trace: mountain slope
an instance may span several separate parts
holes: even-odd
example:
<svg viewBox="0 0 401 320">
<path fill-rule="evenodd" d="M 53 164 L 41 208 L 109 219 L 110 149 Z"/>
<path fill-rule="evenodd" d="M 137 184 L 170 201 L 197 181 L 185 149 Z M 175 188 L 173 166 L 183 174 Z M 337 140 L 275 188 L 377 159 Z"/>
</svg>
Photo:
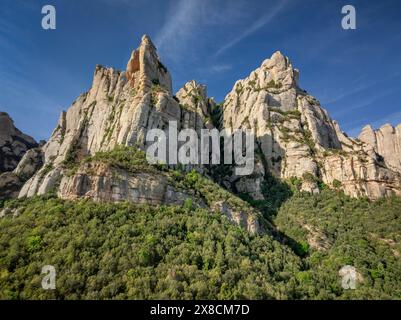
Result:
<svg viewBox="0 0 401 320">
<path fill-rule="evenodd" d="M 14 125 L 13 121 L 6 112 L 0 112 L 0 200 L 12 197 L 17 197 L 21 188 L 26 181 L 42 167 L 42 160 L 40 156 L 41 152 L 37 143 L 34 139 L 18 130 Z"/>
<path fill-rule="evenodd" d="M 399 232 L 401 203 L 399 198 L 391 198 L 371 203 L 365 200 L 356 200 L 329 190 L 319 195 L 300 193 L 287 200 L 280 210 L 275 221 L 282 231 L 294 238 L 293 243 L 282 244 L 268 235 L 251 235 L 240 227 L 234 225 L 223 215 L 202 208 L 194 209 L 189 206 L 153 206 L 124 203 L 97 203 L 81 200 L 75 202 L 48 197 L 33 197 L 29 199 L 8 201 L 2 214 L 6 214 L 0 221 L 0 298 L 5 299 L 387 299 L 399 299 L 401 293 L 400 246 Z M 360 276 L 354 291 L 341 288 L 341 278 L 337 272 L 345 265 L 354 266 Z M 41 267 L 50 264 L 57 269 L 56 290 L 42 290 L 41 285 Z"/>
<path fill-rule="evenodd" d="M 400 201 L 401 181 L 397 155 L 400 139 L 397 129 L 364 130 L 359 140 L 347 137 L 315 98 L 299 87 L 299 71 L 293 68 L 288 58 L 277 52 L 244 80 L 239 80 L 221 105 L 207 96 L 206 87 L 191 80 L 173 96 L 170 74 L 159 58 L 149 37 L 144 36 L 138 49 L 133 51 L 125 72 L 97 66 L 90 90 L 78 97 L 69 109 L 61 114 L 58 124 L 46 145 L 27 151 L 15 169 L 0 176 L 0 298 L 13 299 L 55 298 L 60 299 L 216 299 L 320 299 L 401 298 L 400 245 Z M 167 131 L 170 120 L 177 121 L 178 129 L 230 128 L 252 129 L 256 142 L 255 173 L 244 177 L 235 176 L 232 165 L 195 166 L 150 165 L 144 156 L 146 132 L 154 128 Z M 43 292 L 40 285 L 43 264 L 55 265 L 58 277 L 56 290 Z M 338 271 L 345 266 L 355 268 L 358 276 L 356 290 L 344 290 Z M 18 196 L 16 200 L 3 199 Z"/>
</svg>

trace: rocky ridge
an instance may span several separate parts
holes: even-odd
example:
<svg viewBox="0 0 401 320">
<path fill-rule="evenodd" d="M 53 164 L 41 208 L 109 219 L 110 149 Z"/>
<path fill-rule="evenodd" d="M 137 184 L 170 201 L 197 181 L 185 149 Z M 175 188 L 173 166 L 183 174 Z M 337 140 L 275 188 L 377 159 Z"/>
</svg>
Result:
<svg viewBox="0 0 401 320">
<path fill-rule="evenodd" d="M 135 146 L 144 149 L 146 145 L 145 137 L 148 130 L 157 128 L 167 132 L 169 121 L 176 121 L 178 125 L 178 130 L 185 127 L 198 128 L 205 127 L 206 115 L 209 104 L 204 87 L 192 81 L 187 84 L 177 94 L 182 100 L 182 104 L 171 92 L 171 78 L 167 69 L 163 66 L 149 37 L 144 36 L 139 48 L 133 52 L 124 72 L 117 71 L 111 68 L 106 68 L 98 65 L 95 71 L 91 89 L 79 97 L 66 112 L 62 112 L 57 126 L 48 142 L 44 145 L 43 150 L 46 166 L 24 185 L 19 196 L 31 196 L 35 194 L 44 194 L 53 188 L 63 175 L 63 171 L 70 165 L 98 152 L 110 150 L 119 145 Z"/>
<path fill-rule="evenodd" d="M 387 127 L 376 132 L 365 128 L 359 139 L 348 137 L 315 98 L 299 87 L 299 71 L 294 69 L 289 59 L 278 51 L 245 79 L 239 80 L 220 106 L 207 96 L 206 87 L 191 80 L 173 96 L 171 77 L 168 70 L 162 63 L 150 38 L 144 35 L 138 49 L 133 51 L 125 71 L 119 71 L 98 65 L 95 69 L 92 85 L 89 91 L 79 96 L 67 111 L 61 113 L 58 123 L 48 142 L 40 148 L 30 150 L 14 171 L 1 181 L 11 192 L 7 196 L 29 197 L 55 191 L 63 199 L 87 198 L 97 201 L 126 201 L 155 204 L 168 204 L 185 205 L 187 198 L 194 198 L 194 206 L 205 206 L 222 213 L 252 232 L 260 232 L 263 228 L 258 218 L 258 213 L 245 206 L 245 202 L 234 196 L 234 201 L 224 193 L 223 199 L 207 200 L 210 187 L 218 194 L 220 189 L 214 189 L 209 185 L 196 194 L 191 191 L 191 186 L 177 187 L 172 171 L 130 171 L 95 158 L 98 153 L 111 152 L 120 146 L 130 146 L 144 150 L 147 145 L 145 138 L 147 131 L 156 128 L 167 132 L 169 121 L 176 121 L 179 129 L 192 128 L 199 131 L 204 128 L 250 129 L 255 137 L 256 160 L 254 173 L 250 176 L 238 177 L 228 170 L 219 182 L 231 191 L 249 195 L 257 201 L 269 196 L 263 193 L 263 184 L 268 174 L 284 180 L 297 180 L 300 189 L 315 193 L 323 183 L 354 197 L 366 196 L 372 199 L 401 193 L 400 144 L 400 126 L 390 131 Z M 205 170 L 204 174 L 213 178 L 212 172 Z"/>
<path fill-rule="evenodd" d="M 195 206 L 205 206 L 204 195 L 199 195 L 198 199 L 188 190 L 181 190 L 172 183 L 166 172 L 132 172 L 97 161 L 88 164 L 88 158 L 100 152 L 112 151 L 119 146 L 132 146 L 144 150 L 147 144 L 145 140 L 146 132 L 151 129 L 168 130 L 169 121 L 177 121 L 178 129 L 193 128 L 199 132 L 202 128 L 213 128 L 209 111 L 216 105 L 213 100 L 207 97 L 206 87 L 190 80 L 174 97 L 172 93 L 170 73 L 161 62 L 149 37 L 144 36 L 138 49 L 133 52 L 128 62 L 126 71 L 118 71 L 98 65 L 95 70 L 91 89 L 77 98 L 69 109 L 61 114 L 58 123 L 49 140 L 41 149 L 40 155 L 43 159 L 44 164 L 22 187 L 19 193 L 19 198 L 55 192 L 63 199 L 87 198 L 96 201 L 127 201 L 159 205 L 164 204 L 183 205 L 188 197 L 193 198 Z M 222 210 L 229 218 L 252 232 L 258 232 L 262 230 L 255 213 L 248 205 L 246 211 L 241 207 L 247 204 L 239 199 L 234 200 L 241 205 L 233 205 L 228 201 L 218 199 L 207 203 L 212 210 Z"/>
<path fill-rule="evenodd" d="M 251 193 L 254 198 L 263 198 L 260 188 L 254 188 L 261 185 L 266 174 L 271 173 L 282 179 L 299 178 L 302 183 L 302 189 L 311 192 L 319 192 L 319 181 L 336 188 L 341 188 L 347 194 L 354 197 L 366 196 L 373 199 L 394 194 L 400 194 L 401 183 L 400 176 L 401 171 L 397 165 L 388 166 L 381 161 L 380 152 L 385 152 L 378 147 L 374 150 L 368 145 L 358 140 L 350 138 L 342 132 L 337 122 L 332 120 L 326 110 L 322 108 L 318 100 L 299 87 L 299 71 L 294 69 L 289 59 L 280 52 L 276 52 L 245 79 L 237 81 L 232 90 L 224 99 L 222 128 L 248 128 L 254 133 L 258 150 L 257 169 L 252 177 L 230 177 L 231 181 L 240 192 Z M 399 148 L 400 137 L 395 134 L 393 141 L 398 139 Z M 395 143 L 393 149 L 397 148 Z"/>
</svg>

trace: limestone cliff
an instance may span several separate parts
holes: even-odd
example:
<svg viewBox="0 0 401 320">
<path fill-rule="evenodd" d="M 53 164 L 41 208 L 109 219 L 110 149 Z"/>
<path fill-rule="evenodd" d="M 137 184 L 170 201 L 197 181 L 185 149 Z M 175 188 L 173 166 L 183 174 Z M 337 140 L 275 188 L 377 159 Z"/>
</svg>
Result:
<svg viewBox="0 0 401 320">
<path fill-rule="evenodd" d="M 150 39 L 144 36 L 138 49 L 133 52 L 128 62 L 126 71 L 117 71 L 111 68 L 96 67 L 92 84 L 90 90 L 78 97 L 69 109 L 61 114 L 58 123 L 49 140 L 42 148 L 43 166 L 24 184 L 19 193 L 19 197 L 42 195 L 52 191 L 57 193 L 59 197 L 66 199 L 86 198 L 96 201 L 127 201 L 163 205 L 184 205 L 188 199 L 192 199 L 194 206 L 207 207 L 211 210 L 223 213 L 231 220 L 253 233 L 257 233 L 263 230 L 258 213 L 243 201 L 216 185 L 209 184 L 202 191 L 194 192 L 191 186 L 177 186 L 170 171 L 157 170 L 145 165 L 134 171 L 97 159 L 96 155 L 113 151 L 124 145 L 141 149 L 146 147 L 145 137 L 148 130 L 155 128 L 168 131 L 169 121 L 177 121 L 178 130 L 185 128 L 192 128 L 198 131 L 213 127 L 210 113 L 215 104 L 213 100 L 207 97 L 206 87 L 190 80 L 174 97 L 172 92 L 170 75 L 166 67 L 162 64 Z M 216 199 L 210 199 L 210 194 L 219 195 Z M 130 154 L 126 159 L 133 160 Z"/>
<path fill-rule="evenodd" d="M 18 196 L 21 188 L 27 180 L 31 178 L 43 165 L 43 154 L 41 149 L 42 148 L 39 147 L 28 150 L 23 157 L 16 168 L 12 171 L 0 174 L 0 200 L 2 199 L 13 198 Z"/>
</svg>

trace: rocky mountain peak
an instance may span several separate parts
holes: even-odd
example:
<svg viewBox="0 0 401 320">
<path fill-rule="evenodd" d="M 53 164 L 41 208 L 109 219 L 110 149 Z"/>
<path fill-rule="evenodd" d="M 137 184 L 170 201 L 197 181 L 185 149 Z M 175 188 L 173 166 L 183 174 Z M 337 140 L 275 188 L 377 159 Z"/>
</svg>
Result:
<svg viewBox="0 0 401 320">
<path fill-rule="evenodd" d="M 291 179 L 295 178 L 302 180 L 302 189 L 311 192 L 319 192 L 317 181 L 321 181 L 329 185 L 342 185 L 342 189 L 348 194 L 355 197 L 365 195 L 371 198 L 376 198 L 394 193 L 401 194 L 400 176 L 395 164 L 386 166 L 379 164 L 383 151 L 376 153 L 368 144 L 360 143 L 343 133 L 337 122 L 333 121 L 317 99 L 309 94 L 299 86 L 299 71 L 294 68 L 289 58 L 277 51 L 258 68 L 250 73 L 248 77 L 236 82 L 231 92 L 227 95 L 223 105 L 223 128 L 243 128 L 253 130 L 259 153 L 253 178 L 241 177 L 235 183 L 235 189 L 241 192 L 250 194 L 258 200 L 263 197 L 258 186 L 262 184 L 265 174 L 272 174 L 283 179 Z M 382 130 L 390 135 L 390 127 Z M 395 150 L 395 146 L 385 146 L 390 150 Z M 369 130 L 365 129 L 366 136 Z"/>
<path fill-rule="evenodd" d="M 142 92 L 147 92 L 151 89 L 152 85 L 159 85 L 165 89 L 170 93 L 172 93 L 172 82 L 171 77 L 166 67 L 162 63 L 157 53 L 157 51 L 149 36 L 145 35 L 142 38 L 139 48 L 133 51 L 127 65 L 126 72 L 126 76 L 131 86 Z"/>
<path fill-rule="evenodd" d="M 393 126 L 389 123 L 385 123 L 387 124 L 382 125 L 379 130 L 379 131 L 384 132 L 384 131 L 388 131 L 393 133 L 395 130 L 394 126 Z"/>
<path fill-rule="evenodd" d="M 195 80 L 190 80 L 176 93 L 176 97 L 180 100 L 180 103 L 188 103 L 190 99 L 191 100 L 193 101 L 189 104 L 193 104 L 194 100 L 196 102 L 207 101 L 208 97 L 207 96 L 207 89 L 205 85 L 197 83 Z"/>
<path fill-rule="evenodd" d="M 100 151 L 107 152 L 121 146 L 135 146 L 143 150 L 147 146 L 146 135 L 150 129 L 168 130 L 170 121 L 176 121 L 179 129 L 190 128 L 200 132 L 203 128 L 236 129 L 248 129 L 254 133 L 256 154 L 255 171 L 251 176 L 237 177 L 230 173 L 219 177 L 219 182 L 237 192 L 248 194 L 255 199 L 263 199 L 262 186 L 267 176 L 272 175 L 282 179 L 296 179 L 304 191 L 317 192 L 322 183 L 332 187 L 341 187 L 348 195 L 374 198 L 401 193 L 401 185 L 399 156 L 400 130 L 383 128 L 368 138 L 361 137 L 360 141 L 348 137 L 315 98 L 298 86 L 299 71 L 293 67 L 289 58 L 277 51 L 244 79 L 238 80 L 226 97 L 221 107 L 215 108 L 214 100 L 208 97 L 206 87 L 192 80 L 188 82 L 173 97 L 170 74 L 162 63 L 150 38 L 144 35 L 138 48 L 132 52 L 125 71 L 120 71 L 98 65 L 95 70 L 92 87 L 76 99 L 68 110 L 62 113 L 50 139 L 43 147 L 44 166 L 25 183 L 20 192 L 19 197 L 45 193 L 56 188 L 62 197 L 84 197 L 102 199 L 122 199 L 135 201 L 138 197 L 150 198 L 149 202 L 160 201 L 151 198 L 157 194 L 137 187 L 147 184 L 145 177 L 121 172 L 122 178 L 115 180 L 112 172 L 93 164 L 96 172 L 83 167 L 82 160 L 93 156 Z M 70 174 L 70 169 L 80 167 L 80 173 Z M 100 182 L 112 177 L 108 186 Z M 87 181 L 92 181 L 97 189 L 96 193 Z M 68 185 L 69 192 L 63 192 L 60 188 Z M 382 141 L 379 135 L 389 137 L 390 140 Z"/>
<path fill-rule="evenodd" d="M 0 112 L 0 138 L 3 142 L 3 140 L 8 138 L 16 132 L 16 127 L 15 129 L 13 121 L 10 117 L 6 112 Z"/>
<path fill-rule="evenodd" d="M 195 80 L 191 80 L 184 84 L 184 85 L 179 91 L 183 90 L 187 92 L 195 89 L 199 91 L 201 93 L 206 97 L 207 93 L 207 89 L 206 85 L 200 84 Z"/>
<path fill-rule="evenodd" d="M 362 130 L 358 138 L 363 142 L 372 147 L 377 154 L 381 157 L 386 165 L 393 170 L 401 173 L 401 124 L 395 127 L 388 123 L 381 126 L 378 130 L 374 130 L 371 126 L 365 126 Z"/>
<path fill-rule="evenodd" d="M 151 45 L 156 52 L 156 48 L 153 43 L 150 37 L 148 36 L 150 35 L 144 34 L 141 39 L 141 42 L 140 46 L 147 45 Z"/>
<path fill-rule="evenodd" d="M 266 59 L 262 64 L 263 67 L 270 68 L 275 67 L 278 69 L 284 70 L 291 66 L 291 63 L 288 57 L 286 57 L 281 51 L 277 51 L 275 52 L 274 52 L 270 59 Z"/>
<path fill-rule="evenodd" d="M 88 92 L 81 94 L 73 103 L 69 109 L 61 114 L 59 121 L 49 140 L 43 148 L 45 163 L 42 169 L 25 184 L 21 191 L 20 196 L 30 196 L 36 194 L 42 194 L 55 187 L 65 176 L 68 168 L 78 165 L 85 158 L 92 156 L 101 151 L 107 152 L 119 146 L 134 146 L 144 149 L 148 143 L 145 138 L 147 133 L 150 129 L 168 130 L 170 121 L 176 121 L 179 128 L 192 128 L 198 130 L 205 128 L 210 120 L 209 113 L 211 101 L 206 95 L 206 88 L 193 81 L 188 82 L 176 96 L 172 96 L 171 78 L 167 68 L 162 64 L 153 44 L 148 36 L 144 36 L 138 49 L 134 50 L 128 63 L 126 72 L 120 71 L 98 65 L 95 70 L 92 85 Z M 104 191 L 105 197 L 110 195 L 111 190 Z"/>
<path fill-rule="evenodd" d="M 213 126 L 211 122 L 211 111 L 215 104 L 214 100 L 207 96 L 207 89 L 205 85 L 197 83 L 195 80 L 190 80 L 177 92 L 176 96 L 179 101 L 180 105 L 183 109 L 182 116 L 182 126 L 185 128 L 192 128 L 198 131 L 206 127 L 209 128 Z M 191 111 L 191 114 L 187 113 L 187 111 Z"/>
<path fill-rule="evenodd" d="M 0 137 L 1 141 L 2 141 L 9 137 L 14 130 L 14 126 L 12 121 L 8 114 L 4 112 L 0 112 Z"/>
<path fill-rule="evenodd" d="M 362 130 L 363 131 L 370 132 L 374 132 L 374 131 L 373 127 L 369 124 L 365 126 L 364 126 Z"/>
</svg>

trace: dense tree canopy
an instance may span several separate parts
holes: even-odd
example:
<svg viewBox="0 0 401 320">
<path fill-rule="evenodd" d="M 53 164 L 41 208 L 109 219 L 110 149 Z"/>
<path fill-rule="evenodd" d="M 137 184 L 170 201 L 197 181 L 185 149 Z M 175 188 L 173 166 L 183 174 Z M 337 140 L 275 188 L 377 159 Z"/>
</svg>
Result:
<svg viewBox="0 0 401 320">
<path fill-rule="evenodd" d="M 267 236 L 253 238 L 245 231 L 233 225 L 222 214 L 213 214 L 200 209 L 194 211 L 177 207 L 161 207 L 139 206 L 126 203 L 120 204 L 98 204 L 82 201 L 76 203 L 54 199 L 35 198 L 11 204 L 23 209 L 17 217 L 8 216 L 0 220 L 0 276 L 1 298 L 52 298 L 75 299 L 80 298 L 109 299 L 114 298 L 175 299 L 250 298 L 261 299 L 293 297 L 297 282 L 289 276 L 301 268 L 301 260 L 288 249 Z M 54 292 L 41 289 L 41 269 L 43 265 L 54 265 L 57 271 L 57 288 Z"/>
<path fill-rule="evenodd" d="M 124 203 L 116 204 L 101 204 L 88 201 L 69 202 L 49 196 L 7 202 L 1 205 L 11 209 L 0 221 L 0 298 L 8 299 L 183 299 L 290 299 L 401 298 L 400 218 L 401 198 L 384 199 L 376 202 L 351 199 L 337 192 L 325 190 L 319 195 L 311 195 L 297 192 L 283 203 L 271 221 L 285 238 L 291 238 L 304 252 L 299 250 L 279 236 L 261 235 L 252 236 L 232 223 L 223 215 L 189 207 L 160 206 L 156 207 Z M 338 272 L 344 264 L 354 265 L 363 278 L 355 290 L 343 290 Z M 56 290 L 43 290 L 41 268 L 45 265 L 54 265 L 57 271 Z"/>
<path fill-rule="evenodd" d="M 329 190 L 324 190 L 318 195 L 312 195 L 304 193 L 296 194 L 283 204 L 274 220 L 280 231 L 300 244 L 314 244 L 308 248 L 308 253 L 303 260 L 307 268 L 300 278 L 303 297 L 314 298 L 356 298 L 360 299 L 379 298 L 401 298 L 401 198 L 389 198 L 371 202 L 366 199 L 352 199 L 341 193 Z M 338 277 L 338 271 L 345 265 L 353 265 L 361 275 L 363 279 L 356 290 L 343 290 L 337 281 Z"/>
<path fill-rule="evenodd" d="M 182 207 L 137 205 L 128 203 L 95 203 L 87 200 L 65 201 L 52 195 L 0 202 L 0 210 L 4 216 L 0 218 L 0 299 L 262 299 L 401 299 L 401 198 L 387 198 L 372 202 L 367 199 L 352 199 L 321 184 L 321 194 L 313 195 L 299 191 L 300 178 L 289 179 L 286 183 L 268 175 L 261 188 L 266 200 L 256 202 L 244 193 L 240 199 L 205 176 L 193 171 L 172 170 L 163 165 L 149 166 L 142 151 L 127 147 L 119 147 L 112 151 L 99 153 L 82 161 L 100 161 L 133 174 L 144 171 L 165 174 L 174 188 L 185 189 L 191 195 Z M 266 232 L 262 235 L 252 235 L 234 224 L 223 214 L 195 206 L 193 200 L 200 200 L 208 206 L 217 201 L 225 201 L 238 210 L 257 214 Z M 341 285 L 340 269 L 346 265 L 354 266 L 359 274 L 356 290 L 345 290 Z M 44 290 L 41 286 L 43 275 L 41 271 L 46 264 L 56 268 L 56 290 Z M 79 164 L 71 163 L 68 167 L 72 175 Z"/>
</svg>

